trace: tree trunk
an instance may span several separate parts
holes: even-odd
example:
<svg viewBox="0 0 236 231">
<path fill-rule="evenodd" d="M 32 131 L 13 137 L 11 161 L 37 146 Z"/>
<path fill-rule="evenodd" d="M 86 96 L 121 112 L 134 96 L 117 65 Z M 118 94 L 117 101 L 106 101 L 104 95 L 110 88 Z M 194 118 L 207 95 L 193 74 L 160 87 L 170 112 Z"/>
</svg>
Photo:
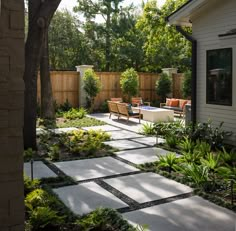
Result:
<svg viewBox="0 0 236 231">
<path fill-rule="evenodd" d="M 24 73 L 25 91 L 24 121 L 24 147 L 25 149 L 29 148 L 36 149 L 36 119 L 37 97 L 37 74 L 43 42 L 45 34 L 45 28 L 48 27 L 53 15 L 57 8 L 61 0 L 47 0 L 43 1 L 39 0 L 29 0 L 29 20 L 28 35 L 25 47 L 25 69 Z"/>
<path fill-rule="evenodd" d="M 41 92 L 41 117 L 45 119 L 55 119 L 55 113 L 53 101 L 52 88 L 50 75 L 49 68 L 49 61 L 48 42 L 48 28 L 45 29 L 47 30 L 45 35 L 43 48 L 42 50 L 42 54 L 40 62 L 40 72 Z"/>
</svg>

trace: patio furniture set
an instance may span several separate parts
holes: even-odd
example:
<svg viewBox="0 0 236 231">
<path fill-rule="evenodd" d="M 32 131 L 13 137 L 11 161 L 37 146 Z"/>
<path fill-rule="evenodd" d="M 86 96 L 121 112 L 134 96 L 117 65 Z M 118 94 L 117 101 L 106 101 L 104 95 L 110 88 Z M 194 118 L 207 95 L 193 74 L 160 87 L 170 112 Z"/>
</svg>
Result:
<svg viewBox="0 0 236 231">
<path fill-rule="evenodd" d="M 188 100 L 178 99 L 168 99 L 167 98 L 166 103 L 162 103 L 160 104 L 160 108 L 150 106 L 150 102 L 144 102 L 143 103 L 142 98 L 138 97 L 131 99 L 131 104 L 124 103 L 122 102 L 122 98 L 111 98 L 111 99 L 108 103 L 109 110 L 110 114 L 110 119 L 112 114 L 117 115 L 119 120 L 121 116 L 122 117 L 126 117 L 128 122 L 130 117 L 131 118 L 138 118 L 139 120 L 139 124 L 141 118 L 146 121 L 154 122 L 158 122 L 159 121 L 164 122 L 173 121 L 174 119 L 174 113 L 177 113 L 183 116 L 184 112 L 185 105 L 190 102 Z"/>
</svg>

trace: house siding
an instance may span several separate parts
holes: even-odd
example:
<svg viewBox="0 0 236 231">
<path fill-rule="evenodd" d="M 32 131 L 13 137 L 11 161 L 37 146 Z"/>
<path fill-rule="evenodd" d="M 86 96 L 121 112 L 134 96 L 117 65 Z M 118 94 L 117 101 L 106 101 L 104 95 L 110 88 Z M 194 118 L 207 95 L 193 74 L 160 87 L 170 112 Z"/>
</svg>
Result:
<svg viewBox="0 0 236 231">
<path fill-rule="evenodd" d="M 197 13 L 191 18 L 193 27 L 193 36 L 197 41 L 198 46 L 197 51 L 197 122 L 205 122 L 211 119 L 214 125 L 219 125 L 223 120 L 223 129 L 227 131 L 232 131 L 233 135 L 226 140 L 235 145 L 236 145 L 236 36 L 232 36 L 221 38 L 217 35 L 227 33 L 229 30 L 236 29 L 236 0 L 227 0 L 223 1 L 219 1 L 213 5 L 210 5 L 204 9 L 204 11 Z M 220 49 L 223 48 L 233 48 L 233 77 L 232 106 L 224 106 L 208 104 L 206 102 L 206 51 L 213 49 Z"/>
</svg>

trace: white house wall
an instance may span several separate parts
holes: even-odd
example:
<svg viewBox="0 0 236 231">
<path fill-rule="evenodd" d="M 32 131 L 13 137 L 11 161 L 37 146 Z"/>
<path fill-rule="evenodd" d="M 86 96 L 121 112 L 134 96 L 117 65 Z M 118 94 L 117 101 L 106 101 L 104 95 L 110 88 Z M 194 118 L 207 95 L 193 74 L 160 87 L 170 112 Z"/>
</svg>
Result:
<svg viewBox="0 0 236 231">
<path fill-rule="evenodd" d="M 210 118 L 214 124 L 218 125 L 224 120 L 224 129 L 229 131 L 233 131 L 234 135 L 230 137 L 231 143 L 236 144 L 236 36 L 231 36 L 226 39 L 226 37 L 222 38 L 219 38 L 218 34 L 226 34 L 229 30 L 236 29 L 236 0 L 225 0 L 223 1 L 218 1 L 219 3 L 213 5 L 208 7 L 205 11 L 200 13 L 192 18 L 193 30 L 193 36 L 197 41 L 198 48 L 197 49 L 198 54 L 197 63 L 197 122 L 205 122 Z M 206 104 L 206 50 L 225 48 L 230 48 L 231 46 L 233 49 L 233 99 L 232 106 L 222 106 L 218 105 Z"/>
</svg>

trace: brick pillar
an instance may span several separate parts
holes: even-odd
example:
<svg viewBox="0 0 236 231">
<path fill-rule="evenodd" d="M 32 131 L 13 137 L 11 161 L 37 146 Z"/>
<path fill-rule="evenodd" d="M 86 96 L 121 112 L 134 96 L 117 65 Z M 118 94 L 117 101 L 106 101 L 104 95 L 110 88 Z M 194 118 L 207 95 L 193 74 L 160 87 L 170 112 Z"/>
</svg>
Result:
<svg viewBox="0 0 236 231">
<path fill-rule="evenodd" d="M 23 107 L 24 85 L 23 81 L 24 61 L 24 0 L 0 0 L 0 85 L 0 168 L 0 230 L 9 231 L 18 231 L 24 230 L 23 175 L 23 140 L 22 136 L 23 118 Z"/>
<path fill-rule="evenodd" d="M 86 70 L 94 68 L 93 67 L 93 65 L 82 65 L 80 66 L 76 66 L 76 71 L 80 73 L 79 78 L 79 82 L 78 80 L 79 86 L 79 90 L 78 88 L 79 96 L 79 106 L 81 107 L 85 107 L 86 105 L 86 93 L 83 88 L 83 83 L 84 85 L 83 81 L 84 75 Z"/>
</svg>

